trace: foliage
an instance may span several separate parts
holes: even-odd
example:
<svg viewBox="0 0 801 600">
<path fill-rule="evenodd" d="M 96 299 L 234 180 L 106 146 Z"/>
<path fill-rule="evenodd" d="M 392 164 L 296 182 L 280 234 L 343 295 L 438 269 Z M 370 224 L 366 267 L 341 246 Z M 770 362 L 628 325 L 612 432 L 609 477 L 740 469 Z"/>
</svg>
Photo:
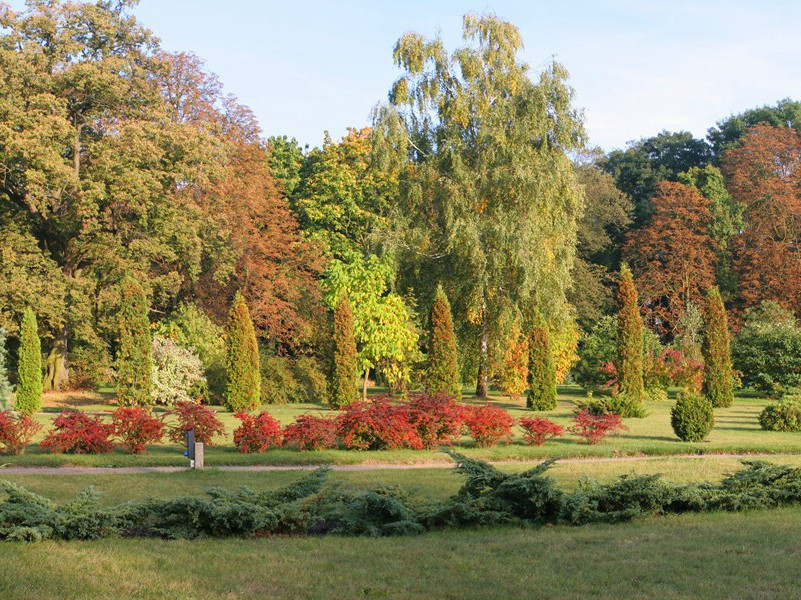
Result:
<svg viewBox="0 0 801 600">
<path fill-rule="evenodd" d="M 22 454 L 35 435 L 41 430 L 42 426 L 29 416 L 25 415 L 17 417 L 9 410 L 0 411 L 0 450 L 7 454 L 17 455 Z"/>
<path fill-rule="evenodd" d="M 0 328 L 0 411 L 6 411 L 9 407 L 8 400 L 13 388 L 10 383 L 8 378 L 7 371 L 8 351 L 6 347 L 6 334 L 4 329 Z"/>
<path fill-rule="evenodd" d="M 777 102 L 775 106 L 763 106 L 747 110 L 740 114 L 730 116 L 718 122 L 715 127 L 708 129 L 708 138 L 715 154 L 719 159 L 726 151 L 736 147 L 742 143 L 743 138 L 750 129 L 758 125 L 765 125 L 773 127 L 792 127 L 796 129 L 801 129 L 801 102 L 787 98 Z"/>
<path fill-rule="evenodd" d="M 305 159 L 303 150 L 295 138 L 290 139 L 285 136 L 270 136 L 267 140 L 267 145 L 269 152 L 269 170 L 271 175 L 280 185 L 282 192 L 290 201 L 294 199 L 296 190 L 301 181 L 301 171 Z"/>
<path fill-rule="evenodd" d="M 686 392 L 681 392 L 678 397 L 676 403 L 671 411 L 671 425 L 675 434 L 683 441 L 692 442 L 700 442 L 708 436 L 714 425 L 714 417 L 713 406 L 709 399 L 702 395 Z"/>
<path fill-rule="evenodd" d="M 564 431 L 564 427 L 559 425 L 548 419 L 539 417 L 533 418 L 521 417 L 519 423 L 524 432 L 524 440 L 527 445 L 534 445 L 541 446 L 548 440 L 563 435 Z"/>
<path fill-rule="evenodd" d="M 148 302 L 145 292 L 139 283 L 129 277 L 121 285 L 119 296 L 119 310 L 117 316 L 119 343 L 116 356 L 117 394 L 118 402 L 124 406 L 140 405 L 145 406 L 150 405 L 153 400 L 153 370 L 150 325 L 148 317 Z"/>
<path fill-rule="evenodd" d="M 254 329 L 247 305 L 242 294 L 236 293 L 229 315 L 226 330 L 226 371 L 227 375 L 225 397 L 226 406 L 233 411 L 253 410 L 261 405 L 261 389 L 259 351 Z"/>
<path fill-rule="evenodd" d="M 777 402 L 767 405 L 759 415 L 759 422 L 762 429 L 776 431 L 786 431 L 797 432 L 801 431 L 801 396 L 787 396 Z"/>
<path fill-rule="evenodd" d="M 619 392 L 598 399 L 603 404 L 606 413 L 615 414 L 625 418 L 644 418 L 648 414 L 641 399 L 632 398 L 624 393 Z"/>
<path fill-rule="evenodd" d="M 297 417 L 294 422 L 284 428 L 283 433 L 283 446 L 291 445 L 302 451 L 309 450 L 319 450 L 337 447 L 337 423 L 334 419 L 305 414 Z"/>
<path fill-rule="evenodd" d="M 428 367 L 426 373 L 426 390 L 432 394 L 442 393 L 458 397 L 461 395 L 461 381 L 458 360 L 456 337 L 454 331 L 450 303 L 441 285 L 437 287 L 430 317 L 428 359 Z"/>
<path fill-rule="evenodd" d="M 357 351 L 354 330 L 354 320 L 349 298 L 346 294 L 338 298 L 334 310 L 334 362 L 332 370 L 332 378 L 329 403 L 336 408 L 344 406 L 355 400 L 358 374 L 357 369 Z"/>
<path fill-rule="evenodd" d="M 366 450 L 375 450 L 405 448 L 421 449 L 422 442 L 415 427 L 410 423 L 408 406 L 392 404 L 387 398 L 376 398 L 369 402 L 353 402 L 347 405 L 337 418 L 337 434 L 347 449 Z"/>
<path fill-rule="evenodd" d="M 529 340 L 520 330 L 519 324 L 515 322 L 509 335 L 501 365 L 499 383 L 500 388 L 513 399 L 518 398 L 524 394 L 528 386 L 530 353 L 529 348 Z"/>
<path fill-rule="evenodd" d="M 214 445 L 213 440 L 215 436 L 225 436 L 225 429 L 215 411 L 198 403 L 178 401 L 166 415 L 175 417 L 178 421 L 168 428 L 168 436 L 171 441 L 184 444 L 186 440 L 186 432 L 194 430 L 195 442 L 201 442 L 211 447 Z"/>
<path fill-rule="evenodd" d="M 119 407 L 112 415 L 113 434 L 119 439 L 125 452 L 131 454 L 139 454 L 145 451 L 148 444 L 161 442 L 164 432 L 164 425 L 162 421 L 151 415 L 147 409 L 138 407 Z"/>
<path fill-rule="evenodd" d="M 260 348 L 262 398 L 265 403 L 272 404 L 282 404 L 299 402 L 304 403 L 318 403 L 327 400 L 327 383 L 316 359 L 310 356 L 300 356 L 292 357 L 275 355 L 268 348 Z"/>
<path fill-rule="evenodd" d="M 711 402 L 713 407 L 726 407 L 731 406 L 734 400 L 734 379 L 730 347 L 730 337 L 726 312 L 719 290 L 715 286 L 708 291 L 705 309 L 706 326 L 702 348 L 704 359 L 703 382 L 703 394 Z"/>
<path fill-rule="evenodd" d="M 467 406 L 463 409 L 463 422 L 470 435 L 475 440 L 477 447 L 490 447 L 502 442 L 507 443 L 512 439 L 512 428 L 515 420 L 504 410 L 488 403 L 483 405 Z"/>
<path fill-rule="evenodd" d="M 585 409 L 581 409 L 574 416 L 573 423 L 569 429 L 570 432 L 584 439 L 587 444 L 596 444 L 601 442 L 609 435 L 614 435 L 627 428 L 622 423 L 622 419 L 619 414 L 609 413 L 600 414 L 596 415 Z"/>
<path fill-rule="evenodd" d="M 458 404 L 454 398 L 443 393 L 436 394 L 422 394 L 414 396 L 408 404 L 408 420 L 415 429 L 421 441 L 423 448 L 435 448 L 439 446 L 452 444 L 461 432 L 463 413 L 464 409 Z"/>
<path fill-rule="evenodd" d="M 171 339 L 154 336 L 152 344 L 152 397 L 154 403 L 169 406 L 178 401 L 190 401 L 198 399 L 190 396 L 192 392 L 205 387 L 203 367 L 201 360 L 192 350 L 180 346 Z"/>
<path fill-rule="evenodd" d="M 589 332 L 583 335 L 578 351 L 579 360 L 574 367 L 572 373 L 573 379 L 585 389 L 594 392 L 611 386 L 610 378 L 605 369 L 606 365 L 612 364 L 617 353 L 617 319 L 612 316 L 606 316 L 597 321 Z"/>
<path fill-rule="evenodd" d="M 552 410 L 556 408 L 557 402 L 556 376 L 551 348 L 549 327 L 540 311 L 536 308 L 528 343 L 529 351 L 529 363 L 528 368 L 529 389 L 527 395 L 527 407 L 534 410 Z"/>
<path fill-rule="evenodd" d="M 618 318 L 617 353 L 615 363 L 618 374 L 618 387 L 620 392 L 635 400 L 642 399 L 644 392 L 643 367 L 643 325 L 638 304 L 638 298 L 631 271 L 625 263 L 621 268 L 620 279 L 618 291 L 618 303 L 619 307 Z"/>
<path fill-rule="evenodd" d="M 109 424 L 104 424 L 98 416 L 93 417 L 78 411 L 64 411 L 53 421 L 54 429 L 48 432 L 40 446 L 54 453 L 85 454 L 95 454 L 111 452 L 114 446 L 108 437 L 114 433 L 114 427 Z"/>
<path fill-rule="evenodd" d="M 41 345 L 38 333 L 37 319 L 33 311 L 29 308 L 24 311 L 20 331 L 20 344 L 18 362 L 18 381 L 16 389 L 16 398 L 14 407 L 17 412 L 28 415 L 38 411 L 41 405 L 42 387 L 42 366 Z"/>
<path fill-rule="evenodd" d="M 256 416 L 245 413 L 238 413 L 234 416 L 242 422 L 235 430 L 233 436 L 234 444 L 241 453 L 265 452 L 271 447 L 281 447 L 283 440 L 283 435 L 280 423 L 267 412 L 262 412 Z"/>
</svg>

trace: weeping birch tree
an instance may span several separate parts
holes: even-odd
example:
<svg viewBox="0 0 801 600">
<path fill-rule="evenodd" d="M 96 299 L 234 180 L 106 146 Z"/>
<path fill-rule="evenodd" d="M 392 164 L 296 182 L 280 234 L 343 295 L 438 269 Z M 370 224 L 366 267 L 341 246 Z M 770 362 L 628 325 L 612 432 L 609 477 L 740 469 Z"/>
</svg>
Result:
<svg viewBox="0 0 801 600">
<path fill-rule="evenodd" d="M 584 136 L 581 114 L 574 107 L 565 69 L 555 62 L 535 73 L 517 58 L 524 45 L 517 27 L 494 16 L 466 15 L 462 24 L 465 46 L 448 54 L 439 38 L 429 39 L 412 32 L 401 37 L 394 48 L 394 61 L 403 72 L 390 91 L 389 104 L 376 110 L 374 138 L 377 159 L 400 173 L 400 195 L 393 221 L 398 229 L 394 237 L 398 252 L 421 264 L 414 271 L 428 275 L 417 287 L 441 280 L 451 298 L 463 348 L 474 349 L 478 396 L 486 396 L 491 343 L 503 339 L 502 330 L 515 319 L 528 326 L 535 306 L 540 306 L 551 333 L 557 377 L 563 376 L 572 361 L 577 337 L 574 316 L 566 298 L 575 251 L 577 221 L 583 209 L 583 198 L 567 153 L 581 146 Z M 417 289 L 422 297 L 431 293 Z"/>
</svg>

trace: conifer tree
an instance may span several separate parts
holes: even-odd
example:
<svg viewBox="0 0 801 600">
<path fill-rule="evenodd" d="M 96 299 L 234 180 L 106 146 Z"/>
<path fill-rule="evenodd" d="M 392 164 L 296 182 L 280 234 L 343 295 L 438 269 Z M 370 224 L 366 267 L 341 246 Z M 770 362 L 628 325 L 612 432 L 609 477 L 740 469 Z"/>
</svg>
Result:
<svg viewBox="0 0 801 600">
<path fill-rule="evenodd" d="M 535 410 L 554 410 L 557 405 L 557 396 L 555 372 L 548 326 L 540 310 L 536 309 L 534 315 L 532 328 L 529 340 L 529 389 L 527 401 L 528 408 Z"/>
<path fill-rule="evenodd" d="M 12 390 L 12 387 L 8 379 L 7 372 L 7 360 L 6 337 L 5 331 L 0 327 L 0 411 L 6 410 L 8 407 L 8 400 Z"/>
<path fill-rule="evenodd" d="M 41 406 L 41 399 L 43 387 L 41 347 L 36 316 L 32 310 L 29 308 L 24 311 L 20 332 L 20 342 L 18 366 L 18 379 L 15 409 L 22 414 L 30 415 L 38 410 Z"/>
<path fill-rule="evenodd" d="M 734 399 L 733 390 L 733 371 L 730 350 L 730 337 L 726 313 L 720 292 L 717 287 L 712 287 L 707 294 L 705 309 L 706 330 L 702 346 L 702 351 L 704 360 L 703 383 L 703 394 L 711 403 L 713 407 L 727 407 L 732 405 Z"/>
<path fill-rule="evenodd" d="M 456 338 L 454 331 L 450 304 L 441 284 L 437 289 L 431 312 L 429 350 L 428 358 L 429 362 L 426 377 L 426 389 L 431 393 L 441 392 L 459 398 L 461 394 L 461 385 L 458 364 Z"/>
<path fill-rule="evenodd" d="M 617 364 L 619 391 L 632 401 L 638 403 L 643 401 L 644 397 L 643 362 L 643 325 L 638 305 L 637 293 L 631 271 L 625 262 L 621 268 L 618 295 L 619 312 L 618 317 Z"/>
<path fill-rule="evenodd" d="M 357 351 L 354 333 L 354 318 L 349 299 L 344 293 L 339 299 L 334 309 L 334 351 L 330 403 L 332 407 L 339 408 L 348 404 L 356 399 L 359 372 L 357 362 Z"/>
<path fill-rule="evenodd" d="M 116 362 L 117 378 L 117 395 L 118 403 L 123 406 L 145 406 L 151 404 L 152 380 L 152 369 L 150 324 L 148 316 L 149 306 L 145 291 L 138 282 L 131 278 L 126 278 L 120 289 L 120 302 L 118 316 L 119 345 Z"/>
<path fill-rule="evenodd" d="M 233 412 L 256 410 L 261 404 L 261 381 L 259 351 L 254 328 L 247 305 L 241 293 L 237 292 L 229 313 L 226 331 L 226 370 L 227 378 L 225 396 L 225 404 Z"/>
</svg>

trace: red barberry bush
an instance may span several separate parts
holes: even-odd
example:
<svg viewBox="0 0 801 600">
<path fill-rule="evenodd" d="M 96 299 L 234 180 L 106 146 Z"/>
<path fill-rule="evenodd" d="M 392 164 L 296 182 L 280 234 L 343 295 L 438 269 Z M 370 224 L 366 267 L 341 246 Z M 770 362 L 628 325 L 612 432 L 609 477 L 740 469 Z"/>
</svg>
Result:
<svg viewBox="0 0 801 600">
<path fill-rule="evenodd" d="M 608 413 L 595 415 L 590 413 L 587 409 L 581 409 L 574 417 L 574 422 L 568 431 L 583 438 L 589 444 L 596 444 L 602 441 L 609 435 L 614 435 L 627 428 L 623 425 L 621 416 L 613 413 Z"/>
<path fill-rule="evenodd" d="M 2 411 L 0 414 L 0 447 L 3 453 L 15 455 L 22 454 L 27 446 L 38 431 L 41 430 L 41 425 L 26 414 L 17 419 L 11 411 Z"/>
<path fill-rule="evenodd" d="M 94 454 L 111 452 L 115 447 L 109 439 L 114 430 L 113 425 L 103 423 L 97 415 L 93 417 L 78 411 L 64 411 L 54 421 L 54 429 L 49 432 L 40 446 L 54 453 L 87 454 Z"/>
<path fill-rule="evenodd" d="M 444 444 L 452 444 L 461 433 L 463 409 L 452 396 L 442 393 L 435 394 L 422 394 L 413 398 L 407 405 L 409 421 L 416 431 L 421 441 L 422 447 L 432 449 Z"/>
<path fill-rule="evenodd" d="M 378 398 L 368 402 L 354 402 L 347 405 L 337 419 L 337 435 L 348 449 L 369 450 L 376 450 L 406 448 L 422 449 L 422 442 L 415 428 L 409 420 L 409 409 L 407 405 L 392 404 L 387 398 Z"/>
<path fill-rule="evenodd" d="M 487 403 L 486 405 L 465 407 L 463 411 L 463 421 L 471 436 L 479 447 L 490 447 L 502 442 L 507 442 L 511 440 L 514 420 L 507 411 Z"/>
<path fill-rule="evenodd" d="M 306 414 L 298 416 L 294 422 L 284 428 L 283 435 L 284 445 L 291 445 L 300 450 L 317 450 L 337 448 L 337 421 L 333 419 Z"/>
<path fill-rule="evenodd" d="M 177 418 L 177 423 L 169 428 L 169 440 L 179 443 L 185 443 L 187 431 L 194 430 L 195 440 L 209 446 L 213 446 L 214 435 L 225 436 L 225 430 L 215 411 L 199 403 L 187 401 L 178 401 L 167 414 Z"/>
<path fill-rule="evenodd" d="M 283 437 L 280 423 L 267 412 L 263 412 L 255 416 L 245 413 L 238 413 L 234 416 L 242 422 L 233 433 L 234 443 L 240 453 L 249 453 L 266 452 L 271 446 L 278 447 L 282 446 Z"/>
<path fill-rule="evenodd" d="M 145 451 L 147 444 L 157 443 L 161 441 L 164 433 L 164 425 L 162 421 L 154 416 L 145 408 L 136 406 L 137 407 L 120 407 L 112 415 L 112 424 L 114 428 L 114 434 L 121 442 L 124 452 L 131 454 L 139 454 Z"/>
<path fill-rule="evenodd" d="M 539 417 L 535 418 L 530 418 L 524 417 L 520 419 L 519 423 L 524 432 L 524 440 L 527 445 L 534 445 L 541 446 L 548 440 L 563 435 L 564 431 L 564 427 L 548 419 Z"/>
</svg>

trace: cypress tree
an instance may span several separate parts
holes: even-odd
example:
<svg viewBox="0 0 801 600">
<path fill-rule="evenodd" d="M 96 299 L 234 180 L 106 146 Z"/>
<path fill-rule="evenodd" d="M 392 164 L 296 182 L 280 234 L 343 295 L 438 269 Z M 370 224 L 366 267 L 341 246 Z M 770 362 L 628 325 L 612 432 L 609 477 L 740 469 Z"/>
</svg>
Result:
<svg viewBox="0 0 801 600">
<path fill-rule="evenodd" d="M 20 333 L 20 344 L 18 360 L 18 379 L 15 409 L 22 414 L 30 415 L 38 410 L 41 406 L 41 400 L 43 385 L 41 345 L 38 333 L 37 319 L 33 311 L 29 307 L 23 314 Z"/>
<path fill-rule="evenodd" d="M 8 407 L 8 400 L 12 390 L 12 387 L 8 379 L 6 362 L 7 360 L 6 337 L 5 331 L 0 327 L 0 411 L 6 410 Z"/>
<path fill-rule="evenodd" d="M 718 287 L 712 287 L 708 292 L 705 305 L 705 312 L 706 328 L 702 346 L 702 351 L 704 360 L 703 383 L 703 394 L 711 403 L 713 407 L 727 407 L 732 405 L 734 399 L 733 388 L 733 373 L 730 349 L 730 337 L 725 308 Z"/>
<path fill-rule="evenodd" d="M 149 308 L 148 301 L 144 290 L 138 282 L 129 277 L 125 279 L 121 285 L 118 318 L 119 345 L 116 359 L 117 381 L 117 399 L 119 404 L 125 406 L 146 406 L 151 403 L 152 381 L 152 344 L 148 314 Z"/>
<path fill-rule="evenodd" d="M 437 288 L 430 319 L 430 334 L 428 360 L 428 367 L 426 375 L 426 388 L 429 393 L 444 393 L 459 398 L 461 397 L 461 386 L 457 355 L 456 337 L 454 333 L 451 309 L 448 299 L 441 285 Z"/>
<path fill-rule="evenodd" d="M 621 268 L 618 295 L 619 310 L 618 317 L 617 364 L 619 391 L 632 401 L 638 403 L 643 401 L 644 397 L 643 366 L 643 325 L 638 305 L 637 293 L 629 266 L 624 263 Z"/>
<path fill-rule="evenodd" d="M 527 407 L 534 410 L 554 410 L 557 405 L 557 395 L 554 363 L 551 349 L 548 325 L 539 309 L 535 309 L 533 323 L 529 339 L 529 390 L 527 400 Z"/>
<path fill-rule="evenodd" d="M 354 317 L 348 296 L 343 294 L 338 301 L 334 309 L 334 349 L 331 390 L 329 403 L 332 407 L 339 408 L 348 404 L 356 399 L 359 373 L 357 363 L 357 352 L 354 331 Z"/>
<path fill-rule="evenodd" d="M 261 381 L 259 351 L 254 328 L 247 305 L 241 293 L 237 292 L 229 313 L 226 331 L 226 382 L 225 401 L 228 408 L 234 412 L 256 410 L 261 404 Z"/>
</svg>

